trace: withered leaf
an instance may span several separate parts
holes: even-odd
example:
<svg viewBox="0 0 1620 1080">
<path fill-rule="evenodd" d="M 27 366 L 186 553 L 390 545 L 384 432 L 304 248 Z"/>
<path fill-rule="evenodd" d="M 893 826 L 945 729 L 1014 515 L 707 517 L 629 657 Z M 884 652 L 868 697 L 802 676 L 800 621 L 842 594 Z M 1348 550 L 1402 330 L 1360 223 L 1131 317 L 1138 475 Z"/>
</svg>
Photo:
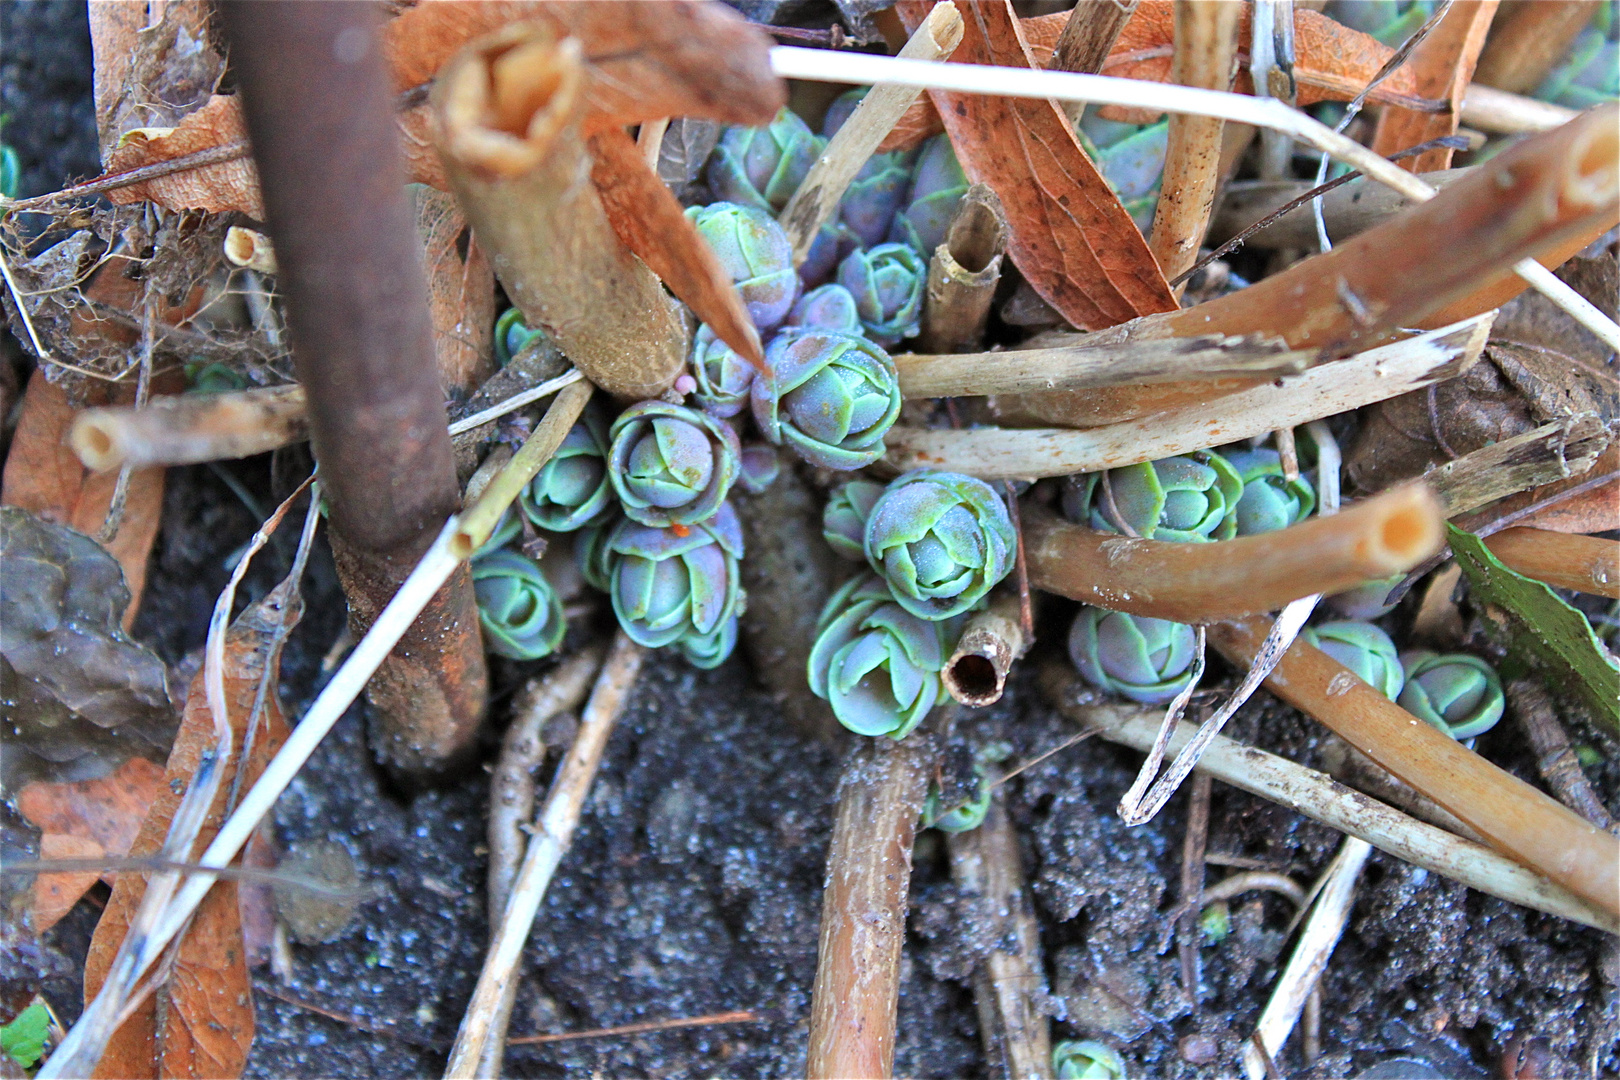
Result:
<svg viewBox="0 0 1620 1080">
<path fill-rule="evenodd" d="M 176 952 L 168 981 L 142 1003 L 116 1031 L 96 1068 L 95 1077 L 232 1077 L 240 1075 L 254 1034 L 254 1014 L 235 882 L 218 881 L 203 898 Z M 285 740 L 288 730 L 278 699 L 280 650 L 286 630 L 296 623 L 303 607 L 294 582 L 285 581 L 260 601 L 248 607 L 226 633 L 224 669 L 226 711 L 232 731 L 232 756 L 222 769 L 219 791 L 200 830 L 193 851 L 198 853 L 214 838 L 226 815 L 229 793 L 240 768 L 245 791 Z M 133 856 L 153 855 L 161 849 L 175 812 L 204 755 L 215 747 L 216 737 L 202 670 L 193 679 L 183 720 L 155 800 L 130 850 Z M 97 995 L 146 889 L 145 875 L 121 875 L 94 934 L 85 965 L 85 1001 Z M 244 765 L 241 752 L 263 677 L 270 681 L 252 750 Z"/>
<path fill-rule="evenodd" d="M 592 177 L 608 217 L 617 235 L 715 334 L 757 367 L 764 368 L 760 340 L 733 283 L 709 245 L 685 216 L 678 201 L 648 164 L 637 146 L 621 128 L 600 131 L 588 142 L 594 159 Z"/>
<path fill-rule="evenodd" d="M 104 162 L 123 134 L 135 128 L 156 125 L 171 126 L 208 99 L 224 68 L 224 60 L 209 42 L 210 6 L 202 0 L 171 0 L 165 3 L 94 0 L 87 6 L 94 57 L 94 91 L 97 122 Z"/>
<path fill-rule="evenodd" d="M 423 185 L 412 187 L 418 233 L 422 238 L 437 365 L 442 388 L 461 397 L 473 391 L 495 371 L 492 344 L 494 312 L 494 276 L 489 260 L 472 235 L 452 195 Z"/>
<path fill-rule="evenodd" d="M 930 90 L 967 177 L 988 186 L 1000 197 L 1011 229 L 1009 251 L 1015 264 L 1037 293 L 1078 328 L 1099 330 L 1146 314 L 1176 310 L 1177 304 L 1139 230 L 1082 148 L 1062 109 L 1052 102 Z M 1036 67 L 1008 2 L 960 4 L 966 32 L 951 62 L 1020 67 Z M 911 28 L 919 24 L 932 6 L 922 0 L 905 0 L 898 8 Z"/>
<path fill-rule="evenodd" d="M 178 172 L 107 192 L 108 199 L 118 205 L 147 200 L 169 209 L 198 209 L 214 212 L 238 211 L 263 222 L 266 216 L 253 160 L 245 155 L 233 160 Z M 182 118 L 174 128 L 136 129 L 126 134 L 106 158 L 107 173 L 114 174 L 204 150 L 239 143 L 245 145 L 248 137 L 239 102 L 234 96 L 213 95 L 204 106 Z"/>
<path fill-rule="evenodd" d="M 1416 47 L 1400 70 L 1408 72 L 1420 96 L 1445 100 L 1451 107 L 1443 113 L 1420 112 L 1398 107 L 1385 107 L 1380 116 L 1372 144 L 1373 151 L 1386 157 L 1426 141 L 1457 133 L 1463 95 L 1469 84 L 1497 8 L 1497 0 L 1456 0 L 1431 32 Z M 1417 173 L 1449 168 L 1454 150 L 1443 147 L 1399 162 L 1401 168 Z"/>
<path fill-rule="evenodd" d="M 717 144 L 721 133 L 720 125 L 710 120 L 683 117 L 672 119 L 660 143 L 656 172 L 661 179 L 679 200 L 684 197 L 688 188 L 697 181 L 705 163 Z"/>
</svg>

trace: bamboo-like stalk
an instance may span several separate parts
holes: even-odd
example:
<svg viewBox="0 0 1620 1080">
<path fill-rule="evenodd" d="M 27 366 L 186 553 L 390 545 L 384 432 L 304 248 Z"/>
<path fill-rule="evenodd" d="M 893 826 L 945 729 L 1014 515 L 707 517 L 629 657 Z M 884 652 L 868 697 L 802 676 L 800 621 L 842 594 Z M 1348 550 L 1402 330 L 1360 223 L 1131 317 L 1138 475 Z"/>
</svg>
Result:
<svg viewBox="0 0 1620 1080">
<path fill-rule="evenodd" d="M 835 134 L 778 217 L 793 248 L 793 265 L 802 265 L 821 227 L 830 220 L 849 184 L 900 119 L 921 94 L 920 88 L 879 84 L 865 96 Z M 937 2 L 898 54 L 902 58 L 934 61 L 947 59 L 961 42 L 965 26 L 955 5 L 948 0 Z"/>
<path fill-rule="evenodd" d="M 1219 178 L 1223 120 L 1177 113 L 1171 115 L 1162 186 L 1148 243 L 1166 279 L 1174 279 L 1194 264 L 1206 230 Z M 1216 0 L 1174 0 L 1174 53 L 1170 78 L 1173 83 L 1215 90 L 1227 90 L 1232 77 L 1239 19 L 1244 6 Z"/>
<path fill-rule="evenodd" d="M 1225 736 L 1215 736 L 1196 767 L 1231 786 L 1279 804 L 1348 835 L 1363 839 L 1389 854 L 1493 896 L 1612 933 L 1620 933 L 1620 920 L 1557 884 L 1486 847 L 1409 816 L 1342 785 L 1326 775 Z M 1104 739 L 1143 751 L 1153 746 L 1162 720 L 1159 710 L 1130 706 L 1077 704 L 1077 694 L 1083 687 L 1070 670 L 1043 672 L 1043 680 L 1057 684 L 1053 700 L 1059 710 L 1084 727 L 1095 728 Z M 1192 723 L 1178 722 L 1170 743 L 1170 753 L 1177 754 L 1198 731 Z"/>
<path fill-rule="evenodd" d="M 1531 93 L 1555 67 L 1591 19 L 1599 4 L 1588 0 L 1538 0 L 1532 3 L 1520 3 L 1498 14 L 1474 72 L 1474 83 L 1517 94 Z"/>
<path fill-rule="evenodd" d="M 1620 600 L 1620 542 L 1589 535 L 1571 534 L 1527 527 L 1513 527 L 1485 537 L 1483 542 L 1504 565 L 1519 573 L 1557 587 Z"/>
<path fill-rule="evenodd" d="M 986 185 L 974 184 L 964 193 L 945 239 L 931 257 L 926 289 L 920 343 L 924 349 L 949 354 L 970 348 L 982 342 L 1008 242 L 1009 228 L 999 197 Z"/>
<path fill-rule="evenodd" d="M 1492 317 L 1488 316 L 1372 350 L 1343 361 L 1318 366 L 1298 376 L 1233 393 L 1232 380 L 1205 381 L 1205 399 L 1139 419 L 1088 430 L 990 428 L 943 430 L 896 427 L 888 434 L 886 462 L 900 471 L 921 467 L 942 468 L 994 480 L 1056 476 L 1123 466 L 1231 442 L 1358 408 L 1462 373 L 1476 360 L 1487 338 Z M 992 399 L 992 407 L 1004 422 L 1027 421 L 1027 416 L 1007 412 L 1006 403 L 1027 403 L 1034 394 Z M 1177 398 L 1181 384 L 1166 384 Z M 1096 396 L 1107 389 L 1085 392 Z"/>
<path fill-rule="evenodd" d="M 1331 237 L 1338 243 L 1376 226 L 1414 204 L 1410 198 L 1362 175 L 1321 196 L 1323 216 Z M 1315 185 L 1309 180 L 1243 181 L 1228 185 L 1209 228 L 1210 243 L 1222 243 L 1311 190 Z M 1243 246 L 1269 250 L 1290 248 L 1311 249 L 1317 242 L 1314 222 L 1308 206 L 1301 206 L 1243 241 Z M 1466 167 L 1425 173 L 1423 178 L 1440 190 L 1471 175 Z"/>
<path fill-rule="evenodd" d="M 507 981 L 515 982 L 522 951 L 548 886 L 569 845 L 611 733 L 630 696 L 647 651 L 620 632 L 616 636 L 582 715 L 578 734 L 558 770 L 532 835 L 501 922 L 495 929 L 475 991 L 469 1003 L 444 1075 L 448 1078 L 470 1078 L 484 1074 L 478 1070 L 487 1044 L 494 1035 L 495 1010 Z"/>
<path fill-rule="evenodd" d="M 1410 714 L 1321 651 L 1296 640 L 1265 684 L 1275 695 L 1324 724 L 1370 758 L 1465 822 L 1501 853 L 1537 871 L 1612 916 L 1620 916 L 1620 839 L 1595 827 L 1568 809 Z M 1209 628 L 1209 642 L 1235 663 L 1247 665 L 1270 628 L 1270 619 L 1258 615 L 1239 622 L 1224 622 Z"/>
<path fill-rule="evenodd" d="M 937 750 L 933 741 L 920 731 L 897 743 L 884 739 L 863 740 L 844 771 L 829 851 L 810 1024 L 807 1075 L 812 1080 L 879 1080 L 893 1075 L 900 955 L 904 939 L 913 840 Z"/>
<path fill-rule="evenodd" d="M 1137 8 L 1139 0 L 1077 0 L 1064 25 L 1046 65 L 1048 70 L 1090 74 L 1100 72 L 1120 33 Z M 1085 103 L 1063 102 L 1062 106 L 1071 123 L 1078 123 L 1084 111 Z"/>
<path fill-rule="evenodd" d="M 989 948 L 978 959 L 974 974 L 975 999 L 986 1058 L 1001 1065 L 993 1073 L 1014 1080 L 1050 1080 L 1052 1073 L 1049 1029 L 1044 1007 L 1044 974 L 1038 929 L 1020 863 L 1018 838 L 998 793 L 993 798 L 983 822 L 976 829 L 946 835 L 953 879 L 964 901 L 977 907 L 976 916 Z"/>
<path fill-rule="evenodd" d="M 223 249 L 227 260 L 236 266 L 252 270 L 258 273 L 274 275 L 279 271 L 272 243 L 269 238 L 262 233 L 238 226 L 232 226 L 227 231 Z"/>
<path fill-rule="evenodd" d="M 1470 84 L 1464 95 L 1461 116 L 1465 125 L 1488 132 L 1506 134 L 1524 134 L 1551 130 L 1575 118 L 1578 111 L 1532 98 L 1511 93 L 1475 82 Z"/>
<path fill-rule="evenodd" d="M 1464 455 L 1426 472 L 1422 479 L 1438 493 L 1448 519 L 1467 513 L 1497 500 L 1548 483 L 1584 475 L 1591 470 L 1612 442 L 1608 426 L 1594 416 L 1579 416 L 1567 420 L 1554 422 Z"/>
<path fill-rule="evenodd" d="M 999 593 L 990 605 L 970 618 L 942 672 L 943 685 L 954 700 L 969 707 L 986 707 L 1000 699 L 1012 663 L 1027 651 L 1032 642 L 1026 639 L 1021 622 L 1020 599 L 1015 593 Z"/>
<path fill-rule="evenodd" d="M 247 457 L 306 440 L 310 435 L 304 387 L 291 384 L 264 389 L 157 397 L 144 407 L 118 406 L 85 409 L 78 414 L 69 433 L 69 443 L 87 468 L 103 472 L 127 465 L 133 467 L 178 465 Z"/>
<path fill-rule="evenodd" d="M 1064 521 L 1047 508 L 1026 500 L 1023 507 L 1024 539 L 1031 586 L 1099 607 L 1186 623 L 1201 623 L 1279 609 L 1291 601 L 1318 593 L 1329 594 L 1408 570 L 1439 550 L 1444 541 L 1438 502 L 1423 485 L 1413 484 L 1389 490 L 1332 516 L 1312 518 L 1278 531 L 1207 543 L 1172 543 L 1103 533 Z"/>
<path fill-rule="evenodd" d="M 450 182 L 480 242 L 486 248 L 500 280 L 531 326 L 547 328 L 569 359 L 595 384 L 623 399 L 654 398 L 672 385 L 685 362 L 685 333 L 658 279 L 619 241 L 588 178 L 590 160 L 580 133 L 584 61 L 575 39 L 556 40 L 545 25 L 516 24 L 467 46 L 441 70 L 430 96 L 434 117 L 434 136 Z"/>
</svg>

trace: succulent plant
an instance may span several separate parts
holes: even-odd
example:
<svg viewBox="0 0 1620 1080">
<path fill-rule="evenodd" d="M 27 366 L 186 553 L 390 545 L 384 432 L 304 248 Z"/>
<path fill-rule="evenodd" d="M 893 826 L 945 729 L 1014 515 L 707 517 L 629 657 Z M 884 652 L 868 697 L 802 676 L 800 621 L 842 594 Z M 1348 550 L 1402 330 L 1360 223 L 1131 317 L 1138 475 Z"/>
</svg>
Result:
<svg viewBox="0 0 1620 1080">
<path fill-rule="evenodd" d="M 1063 498 L 1064 513 L 1073 521 L 1101 531 L 1130 534 L 1163 541 L 1196 541 L 1229 539 L 1236 534 L 1236 507 L 1243 493 L 1243 480 L 1225 458 L 1211 450 L 1108 470 L 1106 486 L 1101 472 L 1072 478 Z"/>
<path fill-rule="evenodd" d="M 884 485 L 866 480 L 851 480 L 833 491 L 823 512 L 823 535 L 836 554 L 852 562 L 865 562 L 864 538 L 867 521 L 873 507 L 884 492 Z"/>
<path fill-rule="evenodd" d="M 524 322 L 522 313 L 516 306 L 507 308 L 496 321 L 493 337 L 494 352 L 498 366 L 504 367 L 535 338 L 544 334 L 544 330 L 528 328 Z"/>
<path fill-rule="evenodd" d="M 1118 1053 L 1105 1044 L 1092 1040 L 1069 1040 L 1057 1043 L 1052 1049 L 1052 1068 L 1057 1080 L 1126 1080 L 1127 1075 L 1123 1059 Z"/>
<path fill-rule="evenodd" d="M 908 243 L 926 261 L 944 239 L 961 197 L 967 191 L 968 183 L 947 136 L 942 134 L 934 137 L 925 143 L 918 157 L 905 209 L 896 214 L 888 236 L 889 241 Z"/>
<path fill-rule="evenodd" d="M 814 134 L 805 122 L 789 109 L 783 107 L 769 125 L 762 127 L 731 127 L 724 132 L 709 161 L 707 175 L 712 190 L 723 199 L 775 213 L 786 205 L 824 147 L 826 140 Z"/>
<path fill-rule="evenodd" d="M 1328 622 L 1305 628 L 1300 635 L 1304 640 L 1324 652 L 1392 700 L 1398 697 L 1405 682 L 1405 673 L 1395 645 L 1384 630 L 1369 622 L 1349 620 Z"/>
<path fill-rule="evenodd" d="M 561 602 L 534 560 L 516 551 L 502 549 L 475 559 L 470 568 L 486 645 L 489 651 L 517 660 L 533 660 L 549 655 L 560 643 L 567 628 Z"/>
<path fill-rule="evenodd" d="M 613 491 L 607 463 L 609 439 L 604 415 L 595 406 L 588 406 L 581 418 L 574 424 L 552 456 L 520 494 L 521 510 L 535 526 L 554 532 L 569 532 L 589 525 L 602 523 L 613 511 Z"/>
<path fill-rule="evenodd" d="M 822 330 L 788 330 L 775 335 L 765 353 L 766 369 L 752 385 L 752 412 L 764 437 L 773 444 L 790 446 L 806 461 L 825 468 L 851 470 L 870 464 L 883 455 L 883 438 L 899 414 L 901 399 L 895 365 L 883 348 L 857 336 Z"/>
<path fill-rule="evenodd" d="M 788 327 L 828 330 L 854 335 L 863 335 L 864 331 L 854 296 L 840 284 L 827 284 L 806 292 L 795 304 L 787 320 Z"/>
<path fill-rule="evenodd" d="M 701 325 L 695 336 L 689 360 L 696 385 L 694 396 L 704 411 L 721 418 L 733 416 L 747 408 L 749 399 L 749 390 L 756 373 L 754 366 L 715 335 L 707 325 Z"/>
<path fill-rule="evenodd" d="M 608 543 L 615 528 L 624 519 L 617 509 L 612 507 L 605 523 L 583 527 L 574 534 L 573 556 L 579 572 L 588 585 L 602 592 L 608 592 L 611 588 L 611 554 Z"/>
<path fill-rule="evenodd" d="M 936 470 L 913 470 L 892 481 L 870 511 L 863 542 L 867 562 L 887 580 L 900 606 L 920 618 L 945 619 L 969 611 L 1012 569 L 1018 539 L 1003 499 L 985 482 L 969 476 Z"/>
<path fill-rule="evenodd" d="M 755 443 L 744 445 L 741 451 L 738 484 L 750 494 L 761 494 L 773 484 L 780 472 L 780 461 L 778 448 L 767 443 Z"/>
<path fill-rule="evenodd" d="M 1301 521 L 1315 508 L 1315 493 L 1311 483 L 1302 476 L 1290 481 L 1285 478 L 1280 455 L 1276 450 L 1260 448 L 1222 453 L 1223 458 L 1236 470 L 1244 484 L 1236 511 L 1236 535 L 1243 536 L 1280 529 Z"/>
<path fill-rule="evenodd" d="M 928 273 L 927 263 L 908 244 L 886 243 L 870 249 L 854 251 L 838 265 L 837 280 L 855 299 L 858 315 L 868 337 L 887 347 L 919 332 L 923 295 Z"/>
<path fill-rule="evenodd" d="M 911 187 L 913 161 L 917 155 L 915 151 L 897 151 L 872 155 L 863 165 L 850 184 L 840 202 L 839 211 L 841 220 L 858 236 L 863 245 L 872 246 L 882 242 Z M 833 102 L 824 118 L 822 135 L 830 140 L 869 91 L 863 87 L 846 92 Z"/>
<path fill-rule="evenodd" d="M 1401 659 L 1405 667 L 1406 683 L 1398 698 L 1400 706 L 1457 740 L 1463 740 L 1485 733 L 1497 723 L 1504 711 L 1504 692 L 1497 673 L 1487 662 L 1468 654 L 1441 655 L 1419 650 L 1403 654 Z"/>
<path fill-rule="evenodd" d="M 862 246 L 860 238 L 841 220 L 834 220 L 822 226 L 814 238 L 803 262 L 798 268 L 798 275 L 805 288 L 812 288 L 831 280 L 839 263 L 851 253 Z"/>
<path fill-rule="evenodd" d="M 740 444 L 730 426 L 706 413 L 659 400 L 640 402 L 627 409 L 612 423 L 607 461 L 610 480 L 626 515 L 645 526 L 691 525 L 711 516 L 721 504 L 735 480 L 740 466 Z"/>
<path fill-rule="evenodd" d="M 1327 602 L 1334 610 L 1350 619 L 1365 620 L 1377 618 L 1393 610 L 1394 605 L 1385 603 L 1386 598 L 1405 578 L 1406 574 L 1398 573 L 1389 577 L 1366 582 L 1351 589 L 1330 596 Z"/>
<path fill-rule="evenodd" d="M 974 766 L 975 784 L 973 797 L 966 802 L 947 808 L 941 806 L 941 792 L 937 785 L 930 784 L 925 800 L 921 817 L 923 827 L 954 833 L 966 832 L 979 827 L 983 823 L 991 805 L 992 791 L 987 775 L 982 767 Z"/>
<path fill-rule="evenodd" d="M 845 583 L 828 601 L 818 621 L 817 636 L 807 665 L 811 692 L 828 701 L 841 725 L 859 734 L 901 739 L 919 724 L 938 698 L 941 689 L 940 672 L 946 658 L 946 624 L 918 618 L 900 607 L 882 578 L 866 572 Z"/>
<path fill-rule="evenodd" d="M 798 288 L 799 278 L 793 267 L 791 247 L 784 231 L 767 210 L 730 202 L 721 202 L 687 209 L 685 213 L 716 254 L 722 266 L 732 279 L 754 324 L 763 331 L 776 327 L 789 312 Z"/>
<path fill-rule="evenodd" d="M 1144 704 L 1160 704 L 1170 701 L 1186 687 L 1194 675 L 1197 644 L 1196 632 L 1190 625 L 1087 606 L 1081 608 L 1071 627 L 1068 642 L 1069 654 L 1076 668 L 1090 684 Z"/>
<path fill-rule="evenodd" d="M 726 658 L 735 642 L 735 632 L 726 627 L 741 611 L 744 601 L 737 564 L 744 551 L 740 524 L 729 503 L 723 503 L 712 517 L 690 526 L 651 527 L 627 518 L 616 525 L 606 540 L 609 593 L 620 625 L 633 641 L 652 648 L 674 645 L 700 666 L 714 667 Z"/>
</svg>

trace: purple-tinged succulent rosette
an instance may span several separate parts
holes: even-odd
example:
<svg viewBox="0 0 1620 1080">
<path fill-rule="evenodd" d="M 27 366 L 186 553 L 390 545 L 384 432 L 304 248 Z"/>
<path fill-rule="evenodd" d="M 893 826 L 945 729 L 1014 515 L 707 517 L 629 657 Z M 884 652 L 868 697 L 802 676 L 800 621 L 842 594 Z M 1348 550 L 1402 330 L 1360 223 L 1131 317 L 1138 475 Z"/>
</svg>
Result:
<svg viewBox="0 0 1620 1080">
<path fill-rule="evenodd" d="M 718 417 L 728 418 L 741 412 L 748 407 L 750 387 L 756 374 L 754 366 L 715 335 L 707 325 L 701 325 L 695 335 L 689 363 L 697 386 L 693 395 L 702 410 Z"/>
<path fill-rule="evenodd" d="M 918 333 L 928 271 L 927 264 L 908 244 L 888 243 L 870 249 L 854 251 L 838 265 L 837 280 L 854 298 L 859 319 L 869 338 L 887 347 Z"/>
<path fill-rule="evenodd" d="M 715 514 L 734 482 L 740 466 L 740 446 L 736 435 L 726 423 L 704 412 L 658 400 L 648 400 L 627 408 L 611 425 L 608 467 L 612 486 L 626 515 L 641 524 L 656 527 L 695 524 Z"/>
<path fill-rule="evenodd" d="M 707 177 L 711 188 L 722 199 L 774 213 L 785 207 L 824 147 L 825 140 L 814 134 L 806 123 L 789 109 L 783 107 L 769 125 L 761 127 L 732 126 L 723 133 L 707 165 Z"/>
<path fill-rule="evenodd" d="M 863 539 L 867 563 L 887 580 L 898 602 L 910 613 L 926 619 L 946 619 L 969 611 L 1012 570 L 1018 537 L 1003 499 L 986 483 L 974 477 L 936 470 L 913 470 L 892 481 L 871 510 Z"/>
<path fill-rule="evenodd" d="M 752 321 L 760 331 L 767 331 L 779 325 L 790 309 L 799 288 L 799 277 L 793 266 L 791 246 L 783 229 L 767 211 L 734 203 L 722 202 L 687 209 L 685 213 L 715 253 L 720 263 L 735 284 Z"/>
<path fill-rule="evenodd" d="M 899 414 L 901 401 L 896 367 L 884 349 L 858 336 L 819 330 L 787 330 L 777 334 L 766 350 L 766 371 L 755 378 L 752 390 L 752 411 L 763 436 L 773 444 L 789 446 L 811 464 L 838 470 L 853 470 L 874 463 L 884 452 L 883 439 Z"/>
<path fill-rule="evenodd" d="M 631 639 L 647 647 L 678 646 L 697 666 L 714 667 L 725 660 L 735 643 L 735 620 L 745 602 L 737 565 L 744 552 L 740 523 L 729 503 L 722 503 L 713 517 L 691 526 L 650 527 L 626 518 L 614 528 L 605 545 L 610 599 L 621 626 Z"/>
<path fill-rule="evenodd" d="M 606 421 L 601 411 L 592 404 L 572 427 L 550 459 L 520 494 L 520 504 L 523 512 L 535 526 L 554 532 L 569 532 L 604 521 L 614 512 L 613 493 L 607 462 L 609 439 Z"/>
</svg>

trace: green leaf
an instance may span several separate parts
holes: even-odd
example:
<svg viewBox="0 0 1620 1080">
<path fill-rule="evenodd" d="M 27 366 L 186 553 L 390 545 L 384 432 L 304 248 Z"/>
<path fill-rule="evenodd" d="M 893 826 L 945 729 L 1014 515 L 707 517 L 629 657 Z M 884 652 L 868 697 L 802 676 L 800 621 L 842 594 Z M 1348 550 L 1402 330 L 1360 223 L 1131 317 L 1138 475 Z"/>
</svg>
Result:
<svg viewBox="0 0 1620 1080">
<path fill-rule="evenodd" d="M 0 1027 L 0 1052 L 10 1056 L 22 1069 L 32 1069 L 41 1058 L 50 1021 L 49 1012 L 41 1002 L 36 1000 L 20 1013 L 9 1023 Z"/>
<path fill-rule="evenodd" d="M 1620 665 L 1605 649 L 1582 614 L 1558 597 L 1548 585 L 1517 573 L 1503 565 L 1475 535 L 1448 525 L 1449 545 L 1478 600 L 1498 607 L 1508 615 L 1513 649 L 1542 666 L 1551 686 L 1572 686 L 1607 725 L 1620 730 Z"/>
</svg>

